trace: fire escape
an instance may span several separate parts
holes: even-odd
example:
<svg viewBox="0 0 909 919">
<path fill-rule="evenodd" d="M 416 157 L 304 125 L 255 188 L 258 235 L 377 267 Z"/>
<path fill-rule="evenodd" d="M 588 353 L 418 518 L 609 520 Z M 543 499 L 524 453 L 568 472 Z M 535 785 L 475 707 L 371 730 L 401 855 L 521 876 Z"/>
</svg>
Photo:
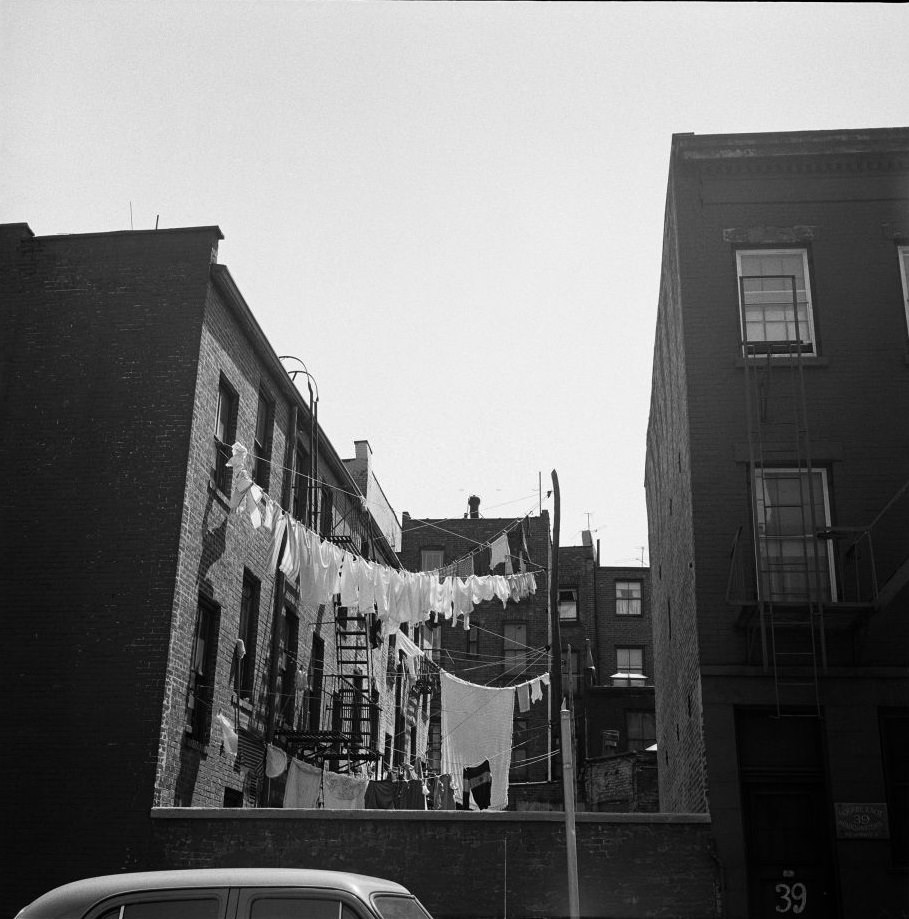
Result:
<svg viewBox="0 0 909 919">
<path fill-rule="evenodd" d="M 765 672 L 773 677 L 777 715 L 821 713 L 820 676 L 827 671 L 831 633 L 851 632 L 853 655 L 862 626 L 875 611 L 887 605 L 909 582 L 909 529 L 903 524 L 909 517 L 909 481 L 902 486 L 868 525 L 835 528 L 831 522 L 825 468 L 814 466 L 804 383 L 804 355 L 813 349 L 803 334 L 808 315 L 799 302 L 795 275 L 740 277 L 746 416 L 750 486 L 750 527 L 740 527 L 733 540 L 726 601 L 740 609 L 739 625 L 747 631 L 748 660 L 759 659 Z M 783 340 L 773 340 L 770 335 L 749 335 L 747 321 L 759 314 L 767 328 L 785 332 Z"/>
</svg>

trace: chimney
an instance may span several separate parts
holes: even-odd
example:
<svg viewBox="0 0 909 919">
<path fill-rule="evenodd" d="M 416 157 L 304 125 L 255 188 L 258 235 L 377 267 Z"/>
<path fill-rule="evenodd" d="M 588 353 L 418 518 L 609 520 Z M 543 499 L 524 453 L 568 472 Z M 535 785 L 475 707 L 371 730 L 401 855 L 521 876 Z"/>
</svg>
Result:
<svg viewBox="0 0 909 919">
<path fill-rule="evenodd" d="M 480 498 L 475 495 L 471 495 L 468 500 L 469 508 L 470 508 L 469 515 L 470 518 L 475 519 L 479 517 Z"/>
</svg>

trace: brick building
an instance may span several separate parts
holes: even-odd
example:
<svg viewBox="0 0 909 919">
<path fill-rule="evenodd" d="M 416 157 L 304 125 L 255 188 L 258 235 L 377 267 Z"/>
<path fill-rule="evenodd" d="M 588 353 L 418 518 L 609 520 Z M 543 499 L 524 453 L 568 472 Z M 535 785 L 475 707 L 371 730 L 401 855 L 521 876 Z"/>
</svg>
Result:
<svg viewBox="0 0 909 919">
<path fill-rule="evenodd" d="M 548 591 L 551 550 L 548 512 L 522 518 L 486 518 L 479 515 L 480 498 L 472 497 L 469 512 L 460 518 L 416 519 L 403 512 L 401 561 L 406 570 L 451 570 L 463 577 L 490 573 L 490 542 L 505 533 L 516 573 L 522 557 L 527 570 L 536 572 L 537 592 L 516 603 L 509 601 L 505 608 L 498 599 L 479 603 L 471 614 L 468 630 L 443 624 L 434 629 L 423 626 L 417 640 L 426 646 L 435 662 L 446 671 L 469 682 L 492 686 L 512 686 L 549 671 L 550 620 Z M 515 707 L 509 786 L 516 787 L 509 806 L 524 798 L 520 784 L 544 782 L 549 779 L 549 696 L 544 691 L 544 699 L 531 705 L 526 713 Z M 439 762 L 441 742 L 438 702 L 436 698 L 430 723 L 430 760 L 435 766 Z M 505 569 L 499 564 L 495 573 L 502 574 Z"/>
<path fill-rule="evenodd" d="M 570 695 L 575 716 L 576 755 L 581 779 L 579 794 L 588 810 L 657 810 L 654 794 L 649 791 L 639 802 L 633 777 L 639 761 L 650 779 L 655 773 L 654 752 L 643 753 L 656 742 L 649 571 L 646 567 L 600 567 L 590 532 L 583 532 L 583 545 L 559 547 L 559 616 L 563 664 L 563 690 Z M 612 758 L 619 755 L 627 758 L 627 769 L 611 762 Z M 615 773 L 612 782 L 606 782 L 606 775 Z"/>
<path fill-rule="evenodd" d="M 722 136 L 675 135 L 672 141 L 647 451 L 646 488 L 650 535 L 660 799 L 664 811 L 710 812 L 723 876 L 726 916 L 882 916 L 906 913 L 909 858 L 906 776 L 909 772 L 909 678 L 906 670 L 909 629 L 909 354 L 907 350 L 909 234 L 909 130 L 901 128 Z"/>
<path fill-rule="evenodd" d="M 0 406 L 6 436 L 0 449 L 6 482 L 0 547 L 6 622 L 4 688 L 12 707 L 3 768 L 8 786 L 17 788 L 5 811 L 4 864 L 24 892 L 83 874 L 147 864 L 148 814 L 153 806 L 242 806 L 282 804 L 283 780 L 262 778 L 260 766 L 265 742 L 340 770 L 381 768 L 394 742 L 403 761 L 425 753 L 425 722 L 402 731 L 401 669 L 382 646 L 345 650 L 365 628 L 330 605 L 312 606 L 270 562 L 271 532 L 230 511 L 237 470 L 225 465 L 235 440 L 249 447 L 248 472 L 277 506 L 347 552 L 397 569 L 400 526 L 371 469 L 369 444 L 358 441 L 354 458 L 343 460 L 315 422 L 315 403 L 291 381 L 225 267 L 217 263 L 218 227 L 36 237 L 24 223 L 0 227 L 0 284 L 3 322 Z M 221 713 L 240 735 L 236 761 L 225 751 Z M 31 852 L 44 853 L 39 868 L 22 863 Z"/>
</svg>

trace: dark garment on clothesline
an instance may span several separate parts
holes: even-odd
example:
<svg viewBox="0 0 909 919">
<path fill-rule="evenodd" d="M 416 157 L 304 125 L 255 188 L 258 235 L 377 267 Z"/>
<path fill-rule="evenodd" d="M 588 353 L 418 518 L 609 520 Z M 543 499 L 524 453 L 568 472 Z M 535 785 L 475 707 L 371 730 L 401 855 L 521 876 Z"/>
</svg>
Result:
<svg viewBox="0 0 909 919">
<path fill-rule="evenodd" d="M 463 769 L 465 804 L 469 803 L 467 799 L 468 793 L 472 796 L 479 809 L 486 809 L 490 806 L 491 796 L 492 780 L 489 761 L 485 759 L 481 764 Z"/>
</svg>

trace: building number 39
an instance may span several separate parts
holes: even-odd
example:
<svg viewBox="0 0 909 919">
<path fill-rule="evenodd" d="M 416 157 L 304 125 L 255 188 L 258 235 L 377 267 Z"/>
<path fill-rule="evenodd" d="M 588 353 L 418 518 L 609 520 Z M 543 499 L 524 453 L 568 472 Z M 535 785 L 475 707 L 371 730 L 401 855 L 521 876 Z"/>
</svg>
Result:
<svg viewBox="0 0 909 919">
<path fill-rule="evenodd" d="M 776 913 L 787 913 L 800 914 L 804 911 L 807 900 L 807 888 L 802 882 L 792 884 L 780 883 L 775 886 L 775 891 L 778 896 L 779 901 L 775 908 Z"/>
</svg>

